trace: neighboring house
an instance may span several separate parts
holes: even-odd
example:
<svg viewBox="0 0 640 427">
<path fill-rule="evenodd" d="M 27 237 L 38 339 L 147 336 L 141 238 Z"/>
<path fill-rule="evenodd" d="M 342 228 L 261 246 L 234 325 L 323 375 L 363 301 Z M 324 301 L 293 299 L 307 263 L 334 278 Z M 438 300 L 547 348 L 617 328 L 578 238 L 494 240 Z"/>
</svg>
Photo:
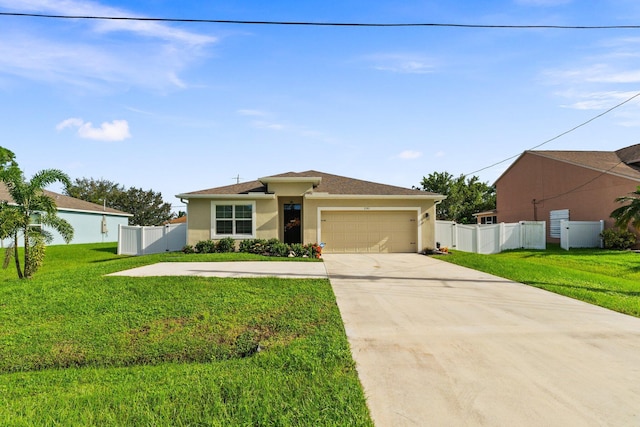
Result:
<svg viewBox="0 0 640 427">
<path fill-rule="evenodd" d="M 496 224 L 498 223 L 497 218 L 497 212 L 494 208 L 494 210 L 481 212 L 474 214 L 471 215 L 476 218 L 477 222 L 477 224 L 486 225 Z"/>
<path fill-rule="evenodd" d="M 259 238 L 264 239 L 276 238 L 286 243 L 324 243 L 324 253 L 384 252 L 420 252 L 424 248 L 435 248 L 435 204 L 446 197 L 440 195 L 422 191 L 381 184 L 313 171 L 291 172 L 262 178 L 255 181 L 176 195 L 187 204 L 188 224 L 187 243 L 192 245 L 203 240 L 230 237 L 237 239 Z"/>
<path fill-rule="evenodd" d="M 186 216 L 177 217 L 165 222 L 165 224 L 179 224 L 186 223 L 187 221 L 187 216 L 185 215 Z"/>
<path fill-rule="evenodd" d="M 576 221 L 605 221 L 605 228 L 614 227 L 614 221 L 609 217 L 612 211 L 621 206 L 615 199 L 635 191 L 640 182 L 640 144 L 613 151 L 526 151 L 496 180 L 497 208 L 497 221 L 502 222 L 515 222 L 525 220 L 547 221 L 547 241 L 552 242 L 559 242 L 559 219 L 566 218 Z"/>
<path fill-rule="evenodd" d="M 133 215 L 121 211 L 60 194 L 44 189 L 44 193 L 54 199 L 57 207 L 59 217 L 64 219 L 70 223 L 74 229 L 74 237 L 70 243 L 74 244 L 85 243 L 118 242 L 118 225 L 128 225 L 128 218 Z M 13 200 L 4 185 L 0 183 L 0 199 L 13 204 Z M 48 229 L 53 235 L 52 245 L 65 243 L 61 235 L 54 230 Z M 5 248 L 9 241 L 5 240 L 2 244 Z M 34 225 L 37 225 L 38 218 L 34 218 Z"/>
</svg>

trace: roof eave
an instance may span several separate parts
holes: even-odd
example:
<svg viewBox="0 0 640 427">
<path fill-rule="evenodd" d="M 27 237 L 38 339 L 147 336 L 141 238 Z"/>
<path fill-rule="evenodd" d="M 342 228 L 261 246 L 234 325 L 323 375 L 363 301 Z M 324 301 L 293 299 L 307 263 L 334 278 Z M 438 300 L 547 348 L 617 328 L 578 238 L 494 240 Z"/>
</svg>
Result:
<svg viewBox="0 0 640 427">
<path fill-rule="evenodd" d="M 315 186 L 319 185 L 323 179 L 320 177 L 264 177 L 257 180 L 265 185 L 271 183 L 310 183 Z"/>
<path fill-rule="evenodd" d="M 262 199 L 266 200 L 275 199 L 275 194 L 261 193 L 234 194 L 233 194 L 179 194 L 174 197 L 187 200 L 192 199 L 224 199 L 228 200 L 235 199 L 247 199 L 251 200 L 256 199 Z"/>
<path fill-rule="evenodd" d="M 339 194 L 317 193 L 309 193 L 305 194 L 305 199 L 361 199 L 359 200 L 365 199 L 400 200 L 404 199 L 427 200 L 444 200 L 447 196 L 436 194 L 428 194 L 420 195 L 422 194 L 410 195 L 351 195 Z"/>
</svg>

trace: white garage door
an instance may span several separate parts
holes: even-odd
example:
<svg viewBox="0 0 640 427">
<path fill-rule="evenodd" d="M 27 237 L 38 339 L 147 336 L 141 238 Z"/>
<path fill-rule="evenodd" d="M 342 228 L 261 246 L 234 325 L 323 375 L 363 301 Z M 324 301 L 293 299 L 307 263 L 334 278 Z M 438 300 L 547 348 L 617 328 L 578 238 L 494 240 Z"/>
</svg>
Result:
<svg viewBox="0 0 640 427">
<path fill-rule="evenodd" d="M 321 213 L 321 241 L 326 244 L 322 252 L 331 253 L 370 253 L 417 252 L 417 215 L 415 211 L 326 211 Z"/>
</svg>

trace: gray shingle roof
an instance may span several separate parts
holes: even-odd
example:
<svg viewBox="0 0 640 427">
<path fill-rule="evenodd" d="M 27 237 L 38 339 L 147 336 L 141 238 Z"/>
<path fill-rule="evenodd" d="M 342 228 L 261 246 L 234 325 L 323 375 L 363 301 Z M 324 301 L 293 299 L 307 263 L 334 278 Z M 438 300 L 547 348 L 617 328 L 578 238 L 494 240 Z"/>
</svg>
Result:
<svg viewBox="0 0 640 427">
<path fill-rule="evenodd" d="M 314 192 L 331 194 L 336 195 L 371 195 L 375 196 L 398 195 L 415 196 L 434 195 L 436 194 L 415 189 L 411 189 L 340 176 L 312 170 L 302 172 L 288 172 L 263 178 L 266 180 L 270 178 L 306 178 L 317 177 L 321 178 L 320 184 L 314 188 Z M 267 187 L 259 180 L 249 182 L 191 192 L 180 195 L 186 197 L 190 195 L 214 195 L 247 194 L 250 192 L 266 192 Z"/>
<path fill-rule="evenodd" d="M 54 191 L 44 190 L 44 193 L 55 200 L 56 205 L 59 210 L 72 210 L 93 212 L 100 213 L 105 213 L 117 215 L 122 215 L 131 216 L 128 213 L 107 207 L 106 209 L 101 205 L 53 192 Z M 6 201 L 10 203 L 14 203 L 6 187 L 3 183 L 0 183 L 0 200 Z"/>
</svg>

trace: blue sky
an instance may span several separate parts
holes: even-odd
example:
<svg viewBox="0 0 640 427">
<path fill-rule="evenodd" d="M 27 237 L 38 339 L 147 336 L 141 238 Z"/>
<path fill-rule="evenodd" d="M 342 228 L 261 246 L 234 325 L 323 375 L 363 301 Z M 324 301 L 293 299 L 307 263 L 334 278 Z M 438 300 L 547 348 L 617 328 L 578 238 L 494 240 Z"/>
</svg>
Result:
<svg viewBox="0 0 640 427">
<path fill-rule="evenodd" d="M 0 16 L 0 144 L 14 151 L 27 177 L 44 168 L 60 168 L 73 178 L 91 177 L 162 192 L 165 199 L 181 209 L 175 194 L 234 183 L 237 175 L 244 181 L 289 171 L 315 170 L 406 187 L 417 186 L 432 171 L 467 174 L 533 147 L 581 123 L 640 92 L 640 30 L 483 29 L 418 27 L 386 28 L 317 27 L 42 19 Z M 243 20 L 399 23 L 446 23 L 506 25 L 640 25 L 640 3 L 634 0 L 577 0 L 399 1 L 220 1 L 212 2 L 149 0 L 133 1 L 27 0 L 0 0 L 0 12 Z M 635 100 L 582 128 L 539 148 L 551 150 L 614 150 L 640 142 L 640 101 Z M 511 162 L 475 174 L 491 184 Z"/>
</svg>

